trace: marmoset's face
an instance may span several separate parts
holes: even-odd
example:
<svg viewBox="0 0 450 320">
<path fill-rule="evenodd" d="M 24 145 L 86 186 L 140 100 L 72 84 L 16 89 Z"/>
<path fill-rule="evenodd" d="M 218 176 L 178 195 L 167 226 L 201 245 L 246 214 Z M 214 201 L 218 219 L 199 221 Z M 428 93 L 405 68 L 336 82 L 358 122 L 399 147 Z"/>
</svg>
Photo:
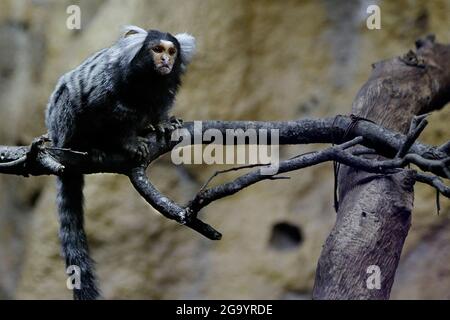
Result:
<svg viewBox="0 0 450 320">
<path fill-rule="evenodd" d="M 174 66 L 177 55 L 177 49 L 174 43 L 170 41 L 166 40 L 160 40 L 159 43 L 154 44 L 150 49 L 154 64 L 157 72 L 158 72 L 162 75 L 170 74 Z"/>
</svg>

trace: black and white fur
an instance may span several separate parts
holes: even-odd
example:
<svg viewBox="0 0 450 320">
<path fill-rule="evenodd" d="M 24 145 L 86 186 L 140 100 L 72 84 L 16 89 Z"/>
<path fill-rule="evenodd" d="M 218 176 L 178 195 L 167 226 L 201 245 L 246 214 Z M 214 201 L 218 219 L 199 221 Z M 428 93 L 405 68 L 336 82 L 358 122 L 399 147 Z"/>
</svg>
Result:
<svg viewBox="0 0 450 320">
<path fill-rule="evenodd" d="M 123 150 L 136 153 L 141 150 L 144 142 L 139 139 L 141 131 L 150 125 L 155 125 L 168 120 L 168 112 L 172 105 L 181 82 L 181 76 L 195 53 L 195 38 L 188 34 L 173 35 L 155 30 L 146 31 L 138 27 L 130 26 L 125 29 L 125 34 L 112 46 L 95 53 L 75 69 L 61 77 L 49 101 L 46 116 L 46 123 L 53 146 L 88 152 L 92 150 Z M 57 178 L 57 204 L 60 222 L 60 236 L 63 254 L 67 266 L 76 265 L 81 269 L 81 289 L 74 289 L 74 299 L 95 299 L 100 296 L 94 273 L 94 261 L 90 258 L 83 220 L 83 174 L 71 172 Z M 159 40 L 171 41 L 178 50 L 172 71 L 166 75 L 162 75 L 155 71 L 155 67 L 149 55 L 150 47 Z"/>
</svg>

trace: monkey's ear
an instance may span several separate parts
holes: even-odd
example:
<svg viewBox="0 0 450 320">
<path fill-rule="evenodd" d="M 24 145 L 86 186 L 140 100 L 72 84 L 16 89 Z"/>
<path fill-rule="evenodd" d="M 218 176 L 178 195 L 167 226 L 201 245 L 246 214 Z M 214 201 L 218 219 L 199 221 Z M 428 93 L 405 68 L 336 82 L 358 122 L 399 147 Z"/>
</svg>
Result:
<svg viewBox="0 0 450 320">
<path fill-rule="evenodd" d="M 196 42 L 195 38 L 191 35 L 186 33 L 176 34 L 175 37 L 179 42 L 181 49 L 181 56 L 184 64 L 186 65 L 190 63 L 191 62 L 196 50 Z"/>
<path fill-rule="evenodd" d="M 123 38 L 126 38 L 133 35 L 142 35 L 147 34 L 147 31 L 139 27 L 130 25 L 131 26 L 125 26 L 123 29 Z"/>
</svg>

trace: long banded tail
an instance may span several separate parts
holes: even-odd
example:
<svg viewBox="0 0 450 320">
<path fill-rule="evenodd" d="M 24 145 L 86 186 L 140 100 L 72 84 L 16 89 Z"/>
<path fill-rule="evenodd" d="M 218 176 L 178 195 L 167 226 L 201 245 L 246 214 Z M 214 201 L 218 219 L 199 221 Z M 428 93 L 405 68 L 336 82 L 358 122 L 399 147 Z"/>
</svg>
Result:
<svg viewBox="0 0 450 320">
<path fill-rule="evenodd" d="M 86 235 L 84 230 L 83 195 L 84 175 L 73 174 L 63 176 L 57 178 L 57 203 L 60 222 L 60 237 L 63 255 L 66 263 L 66 267 L 73 266 L 77 266 L 81 272 L 80 277 L 81 289 L 73 288 L 74 300 L 86 300 L 97 299 L 99 296 L 99 291 L 96 284 L 96 280 L 94 272 L 94 261 L 90 258 Z"/>
</svg>

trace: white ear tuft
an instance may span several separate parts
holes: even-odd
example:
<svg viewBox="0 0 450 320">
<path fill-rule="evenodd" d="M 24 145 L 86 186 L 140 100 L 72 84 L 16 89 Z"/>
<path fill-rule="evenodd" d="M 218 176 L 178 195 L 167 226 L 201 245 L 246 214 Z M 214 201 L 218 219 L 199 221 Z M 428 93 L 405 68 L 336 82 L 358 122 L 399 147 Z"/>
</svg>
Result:
<svg viewBox="0 0 450 320">
<path fill-rule="evenodd" d="M 115 45 L 115 50 L 112 55 L 112 60 L 120 60 L 120 64 L 124 65 L 129 65 L 138 53 L 142 47 L 144 43 L 148 33 L 143 29 L 136 26 L 127 26 L 123 28 L 123 35 Z"/>
<path fill-rule="evenodd" d="M 191 35 L 187 33 L 176 34 L 175 37 L 179 42 L 181 49 L 181 56 L 184 64 L 189 64 L 195 54 L 196 48 L 196 42 L 195 38 Z"/>
</svg>

